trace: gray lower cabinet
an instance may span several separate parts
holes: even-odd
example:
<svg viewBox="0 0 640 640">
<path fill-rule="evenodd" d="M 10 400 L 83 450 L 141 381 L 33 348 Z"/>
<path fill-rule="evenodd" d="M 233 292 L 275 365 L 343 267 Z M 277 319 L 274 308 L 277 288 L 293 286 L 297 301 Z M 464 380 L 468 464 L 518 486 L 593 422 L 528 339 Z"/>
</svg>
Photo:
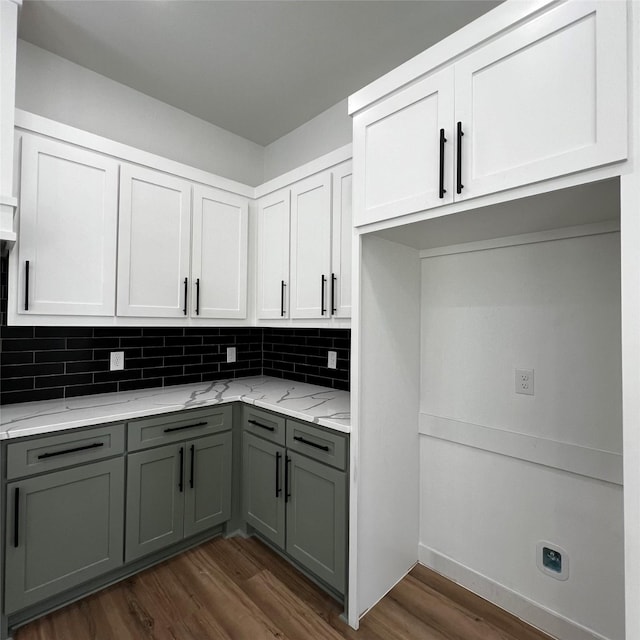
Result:
<svg viewBox="0 0 640 640">
<path fill-rule="evenodd" d="M 225 522 L 231 516 L 231 478 L 232 436 L 231 431 L 128 454 L 127 506 L 125 558 L 127 562 L 160 550 L 187 537 Z"/>
<path fill-rule="evenodd" d="M 244 418 L 242 473 L 243 499 L 243 515 L 247 524 L 336 591 L 343 594 L 346 586 L 346 531 L 347 509 L 346 436 L 296 421 L 288 420 L 281 430 L 268 421 L 269 414 L 262 412 L 251 416 L 252 422 L 248 420 L 246 411 Z"/>
<path fill-rule="evenodd" d="M 7 531 L 5 563 L 5 613 L 11 613 L 91 579 L 123 564 L 124 468 L 123 458 L 119 457 L 25 479 L 7 484 Z"/>
<path fill-rule="evenodd" d="M 340 592 L 344 593 L 346 573 L 346 480 L 344 472 L 320 463 L 294 452 L 287 451 L 286 463 L 290 466 L 287 474 L 288 488 L 286 519 L 286 552 L 317 576 Z"/>
<path fill-rule="evenodd" d="M 285 503 L 283 497 L 283 474 L 284 448 L 245 431 L 243 441 L 243 509 L 246 522 L 279 547 L 285 548 Z"/>
</svg>

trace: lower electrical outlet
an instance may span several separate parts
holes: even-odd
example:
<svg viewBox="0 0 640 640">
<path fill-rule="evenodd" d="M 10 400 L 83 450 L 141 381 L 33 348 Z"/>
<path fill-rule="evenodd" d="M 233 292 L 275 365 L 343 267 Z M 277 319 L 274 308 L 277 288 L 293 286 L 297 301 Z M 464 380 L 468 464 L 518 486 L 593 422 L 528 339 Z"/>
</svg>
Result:
<svg viewBox="0 0 640 640">
<path fill-rule="evenodd" d="M 117 352 L 110 352 L 110 371 L 124 370 L 124 351 L 119 351 Z"/>
<path fill-rule="evenodd" d="M 337 352 L 333 351 L 328 351 L 328 362 L 327 367 L 331 369 L 336 369 L 337 367 Z"/>
<path fill-rule="evenodd" d="M 236 347 L 227 347 L 227 363 L 232 363 L 236 362 Z"/>
</svg>

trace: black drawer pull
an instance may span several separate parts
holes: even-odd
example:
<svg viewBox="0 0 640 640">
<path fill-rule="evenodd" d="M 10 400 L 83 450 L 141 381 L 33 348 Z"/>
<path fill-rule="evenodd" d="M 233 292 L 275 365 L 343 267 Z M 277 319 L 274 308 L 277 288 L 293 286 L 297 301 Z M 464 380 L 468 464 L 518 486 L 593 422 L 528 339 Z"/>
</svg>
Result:
<svg viewBox="0 0 640 640">
<path fill-rule="evenodd" d="M 275 428 L 261 423 L 254 420 L 248 420 L 247 422 L 250 424 L 254 425 L 272 432 L 276 431 L 275 430 Z"/>
<path fill-rule="evenodd" d="M 104 442 L 99 442 L 90 444 L 69 449 L 53 452 L 49 452 L 38 455 L 38 459 L 45 459 L 68 454 L 90 449 L 99 448 L 104 446 Z"/>
<path fill-rule="evenodd" d="M 184 447 L 180 447 L 179 454 L 180 458 L 179 479 L 178 487 L 180 492 L 183 492 L 184 488 L 183 477 L 184 479 Z"/>
<path fill-rule="evenodd" d="M 14 546 L 16 549 L 19 545 L 19 530 L 20 502 L 19 489 L 20 488 L 16 487 L 14 493 Z"/>
<path fill-rule="evenodd" d="M 209 423 L 205 421 L 201 422 L 195 423 L 194 424 L 177 427 L 171 427 L 164 429 L 164 433 L 168 433 L 188 429 L 194 428 L 207 425 Z"/>
<path fill-rule="evenodd" d="M 289 466 L 292 460 L 289 456 L 285 456 L 285 504 L 290 500 L 291 494 L 289 490 L 290 488 L 290 474 L 289 470 L 290 466 Z"/>
<path fill-rule="evenodd" d="M 442 127 L 440 130 L 440 143 L 439 166 L 439 198 L 443 200 L 446 190 L 444 187 L 444 164 L 445 144 L 447 140 L 445 136 L 445 131 Z"/>
<path fill-rule="evenodd" d="M 282 491 L 280 484 L 280 462 L 282 455 L 280 452 L 276 452 L 276 491 L 275 496 L 278 497 Z"/>
<path fill-rule="evenodd" d="M 327 452 L 330 450 L 329 446 L 317 444 L 317 443 L 307 440 L 305 438 L 297 436 L 294 436 L 294 440 L 313 447 Z"/>
<path fill-rule="evenodd" d="M 337 279 L 334 273 L 332 273 L 331 276 L 331 313 L 332 315 L 336 314 L 337 310 L 337 309 L 335 305 L 335 286 Z"/>
<path fill-rule="evenodd" d="M 25 293 L 24 310 L 27 311 L 29 310 L 29 269 L 30 263 L 27 259 L 25 262 Z"/>
<path fill-rule="evenodd" d="M 191 457 L 190 476 L 190 488 L 192 489 L 194 488 L 195 474 L 195 445 L 191 445 L 190 450 Z"/>
<path fill-rule="evenodd" d="M 457 176 L 456 193 L 461 194 L 464 187 L 462 183 L 462 138 L 464 135 L 462 128 L 462 123 L 458 121 L 457 126 Z"/>
</svg>

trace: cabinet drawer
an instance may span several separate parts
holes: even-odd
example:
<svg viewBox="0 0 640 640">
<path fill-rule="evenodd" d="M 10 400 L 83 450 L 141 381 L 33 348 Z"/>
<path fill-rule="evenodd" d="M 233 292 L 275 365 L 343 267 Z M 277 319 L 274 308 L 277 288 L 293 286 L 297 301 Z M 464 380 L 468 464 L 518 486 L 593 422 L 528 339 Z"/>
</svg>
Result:
<svg viewBox="0 0 640 640">
<path fill-rule="evenodd" d="M 244 430 L 281 445 L 285 444 L 285 418 L 265 411 L 251 407 L 243 407 L 243 426 Z"/>
<path fill-rule="evenodd" d="M 220 432 L 232 428 L 232 407 L 227 405 L 202 409 L 183 411 L 141 420 L 129 424 L 128 437 L 128 450 L 132 451 L 144 449 Z"/>
<path fill-rule="evenodd" d="M 290 449 L 342 470 L 346 468 L 347 437 L 342 434 L 321 429 L 313 425 L 287 419 L 286 446 Z"/>
<path fill-rule="evenodd" d="M 107 426 L 80 430 L 9 444 L 7 448 L 7 478 L 12 479 L 63 468 L 122 454 L 124 450 L 124 425 L 120 423 Z"/>
</svg>

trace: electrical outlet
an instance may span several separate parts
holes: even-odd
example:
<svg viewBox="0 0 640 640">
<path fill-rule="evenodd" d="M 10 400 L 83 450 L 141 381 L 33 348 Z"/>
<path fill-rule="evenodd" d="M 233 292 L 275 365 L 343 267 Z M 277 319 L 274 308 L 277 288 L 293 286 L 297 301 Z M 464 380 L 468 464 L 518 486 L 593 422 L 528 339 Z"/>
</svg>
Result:
<svg viewBox="0 0 640 640">
<path fill-rule="evenodd" d="M 110 352 L 110 371 L 124 370 L 124 351 L 119 351 L 117 352 Z"/>
<path fill-rule="evenodd" d="M 333 351 L 328 351 L 328 362 L 327 367 L 331 369 L 336 369 L 337 367 L 337 352 Z"/>
<path fill-rule="evenodd" d="M 231 363 L 236 362 L 236 347 L 228 347 L 227 350 L 227 363 Z"/>
<path fill-rule="evenodd" d="M 515 394 L 534 395 L 534 370 L 522 369 L 515 369 Z"/>
</svg>

